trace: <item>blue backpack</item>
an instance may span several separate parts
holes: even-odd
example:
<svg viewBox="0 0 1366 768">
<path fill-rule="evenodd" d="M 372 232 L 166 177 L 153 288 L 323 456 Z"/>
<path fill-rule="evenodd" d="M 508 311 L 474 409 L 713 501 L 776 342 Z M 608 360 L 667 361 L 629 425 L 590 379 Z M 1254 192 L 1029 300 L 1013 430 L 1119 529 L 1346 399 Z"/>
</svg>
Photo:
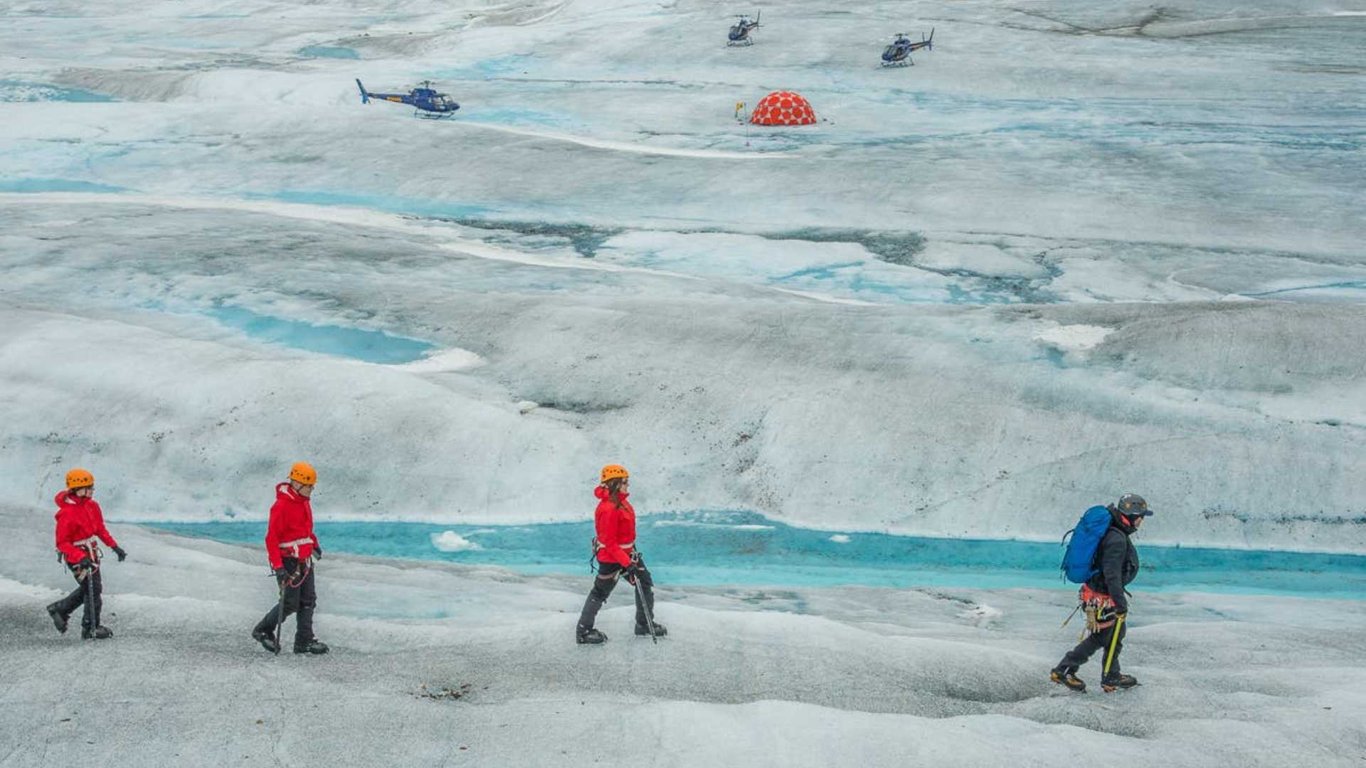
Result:
<svg viewBox="0 0 1366 768">
<path fill-rule="evenodd" d="M 1095 556 L 1102 540 L 1111 525 L 1112 517 L 1108 508 L 1104 506 L 1095 506 L 1088 509 L 1081 517 L 1076 527 L 1065 534 L 1062 540 L 1065 548 L 1061 569 L 1068 581 L 1075 583 L 1085 583 L 1099 571 L 1094 566 Z"/>
</svg>

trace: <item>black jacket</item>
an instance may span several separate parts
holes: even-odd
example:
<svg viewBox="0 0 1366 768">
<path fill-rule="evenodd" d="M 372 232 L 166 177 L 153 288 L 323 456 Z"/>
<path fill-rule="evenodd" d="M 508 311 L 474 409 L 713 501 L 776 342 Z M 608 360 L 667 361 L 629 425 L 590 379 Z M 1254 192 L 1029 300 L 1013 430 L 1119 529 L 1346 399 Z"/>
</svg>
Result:
<svg viewBox="0 0 1366 768">
<path fill-rule="evenodd" d="M 1097 550 L 1096 561 L 1099 572 L 1086 583 L 1094 590 L 1109 595 L 1114 602 L 1118 612 L 1127 613 L 1128 607 L 1124 587 L 1133 581 L 1139 570 L 1140 565 L 1137 552 L 1131 540 L 1134 528 L 1125 524 L 1120 516 L 1112 509 L 1114 519 Z"/>
</svg>

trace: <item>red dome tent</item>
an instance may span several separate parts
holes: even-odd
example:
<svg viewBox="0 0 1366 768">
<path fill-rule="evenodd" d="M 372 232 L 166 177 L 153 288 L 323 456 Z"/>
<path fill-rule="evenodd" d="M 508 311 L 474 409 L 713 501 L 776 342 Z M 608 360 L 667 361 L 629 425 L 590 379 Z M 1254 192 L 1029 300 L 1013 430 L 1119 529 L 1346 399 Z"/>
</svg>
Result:
<svg viewBox="0 0 1366 768">
<path fill-rule="evenodd" d="M 789 91 L 776 91 L 769 94 L 759 101 L 750 116 L 750 123 L 758 125 L 805 125 L 817 123 L 815 112 L 809 102 L 798 93 Z"/>
</svg>

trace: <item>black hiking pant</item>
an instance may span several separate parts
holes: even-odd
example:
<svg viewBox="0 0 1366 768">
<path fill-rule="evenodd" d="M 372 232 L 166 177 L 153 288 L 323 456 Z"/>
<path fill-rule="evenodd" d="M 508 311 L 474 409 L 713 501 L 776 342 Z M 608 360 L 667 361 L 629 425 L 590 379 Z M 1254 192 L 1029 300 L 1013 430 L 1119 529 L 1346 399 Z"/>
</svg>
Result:
<svg viewBox="0 0 1366 768">
<path fill-rule="evenodd" d="M 90 631 L 100 626 L 100 614 L 102 607 L 102 579 L 98 568 L 94 569 L 87 578 L 91 580 L 89 584 L 79 577 L 79 572 L 74 566 L 70 566 L 73 574 L 77 579 L 77 588 L 66 597 L 56 603 L 57 609 L 63 617 L 68 617 L 79 607 L 84 606 L 82 625 L 83 630 Z"/>
<path fill-rule="evenodd" d="M 285 557 L 282 562 L 287 573 L 282 584 L 284 594 L 283 599 L 284 617 L 297 613 L 295 641 L 295 647 L 306 646 L 315 639 L 313 632 L 313 616 L 316 604 L 315 575 L 310 562 L 302 562 L 295 558 Z M 280 606 L 278 602 L 259 622 L 254 631 L 265 632 L 274 636 L 277 623 L 283 623 L 283 618 L 279 616 Z"/>
<path fill-rule="evenodd" d="M 1108 677 L 1117 677 L 1120 673 L 1120 656 L 1123 645 L 1123 639 L 1127 631 L 1127 626 L 1121 626 L 1116 622 L 1110 626 L 1087 636 L 1073 649 L 1066 654 L 1057 668 L 1075 674 L 1083 664 L 1087 662 L 1096 651 L 1102 651 L 1101 661 L 1103 665 L 1115 632 L 1118 628 L 1119 638 L 1115 645 L 1115 653 L 1109 669 Z"/>
<path fill-rule="evenodd" d="M 622 571 L 623 567 L 616 563 L 599 563 L 597 575 L 592 589 L 584 605 L 578 624 L 578 632 L 582 633 L 594 628 L 595 618 L 615 587 Z M 635 621 L 637 626 L 644 628 L 647 624 L 645 612 L 647 607 L 653 617 L 654 602 L 652 577 L 642 559 L 636 562 L 636 577 L 641 588 L 635 595 L 636 608 Z M 640 597 L 644 594 L 644 604 Z"/>
</svg>

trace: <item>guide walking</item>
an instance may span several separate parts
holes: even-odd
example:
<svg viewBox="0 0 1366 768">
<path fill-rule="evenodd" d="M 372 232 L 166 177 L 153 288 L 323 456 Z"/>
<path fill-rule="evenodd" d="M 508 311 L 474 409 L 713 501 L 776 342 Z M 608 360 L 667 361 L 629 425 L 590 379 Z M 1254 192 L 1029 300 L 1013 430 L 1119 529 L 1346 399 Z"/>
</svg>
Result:
<svg viewBox="0 0 1366 768">
<path fill-rule="evenodd" d="M 1139 684 L 1134 677 L 1120 672 L 1120 660 L 1129 606 L 1125 587 L 1135 579 L 1140 567 L 1138 555 L 1130 537 L 1140 528 L 1144 518 L 1154 514 L 1143 498 L 1134 494 L 1124 494 L 1115 505 L 1093 508 L 1086 513 L 1075 530 L 1064 559 L 1064 568 L 1072 579 L 1077 564 L 1089 563 L 1079 595 L 1086 618 L 1086 634 L 1079 644 L 1066 654 L 1050 674 L 1050 680 L 1078 692 L 1084 692 L 1087 685 L 1076 675 L 1080 668 L 1098 651 L 1103 651 L 1101 686 L 1107 693 Z"/>
</svg>

